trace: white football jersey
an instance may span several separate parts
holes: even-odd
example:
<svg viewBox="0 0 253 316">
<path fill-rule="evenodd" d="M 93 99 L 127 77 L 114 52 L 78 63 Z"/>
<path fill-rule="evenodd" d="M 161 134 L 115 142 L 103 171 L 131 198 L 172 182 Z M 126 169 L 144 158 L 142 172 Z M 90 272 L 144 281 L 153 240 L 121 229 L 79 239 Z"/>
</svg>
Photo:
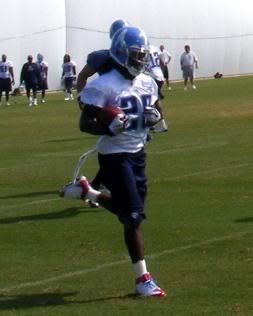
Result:
<svg viewBox="0 0 253 316">
<path fill-rule="evenodd" d="M 46 69 L 48 69 L 48 63 L 45 61 L 43 59 L 40 63 L 39 61 L 38 64 L 40 68 L 41 78 L 46 79 L 47 77 Z"/>
<path fill-rule="evenodd" d="M 164 50 L 162 51 L 160 51 L 159 56 L 160 60 L 164 63 L 163 64 L 167 65 L 169 62 L 171 58 L 171 55 L 167 52 L 169 51 Z"/>
<path fill-rule="evenodd" d="M 76 67 L 76 63 L 75 62 L 71 60 L 70 62 L 65 63 L 64 62 L 62 66 L 64 74 L 64 78 L 67 78 L 74 77 L 74 75 L 73 68 Z"/>
<path fill-rule="evenodd" d="M 9 78 L 11 77 L 10 72 L 10 68 L 13 68 L 13 63 L 10 61 L 8 60 L 4 61 L 6 62 L 0 61 L 0 78 Z"/>
<path fill-rule="evenodd" d="M 165 81 L 164 76 L 160 66 L 160 50 L 156 47 L 152 45 L 150 47 L 150 57 L 149 64 L 147 69 L 150 76 L 154 79 L 158 81 Z"/>
<path fill-rule="evenodd" d="M 94 105 L 103 108 L 110 106 L 120 107 L 128 116 L 129 120 L 129 127 L 119 135 L 113 136 L 104 135 L 99 138 L 97 144 L 97 151 L 102 154 L 106 154 L 124 152 L 129 152 L 133 153 L 139 151 L 145 145 L 148 129 L 145 125 L 144 114 L 143 114 L 145 107 L 154 105 L 158 98 L 157 86 L 154 80 L 149 76 L 144 74 L 140 74 L 132 80 L 126 80 L 117 70 L 112 70 L 90 82 L 85 86 L 81 93 L 81 101 L 85 104 Z"/>
</svg>

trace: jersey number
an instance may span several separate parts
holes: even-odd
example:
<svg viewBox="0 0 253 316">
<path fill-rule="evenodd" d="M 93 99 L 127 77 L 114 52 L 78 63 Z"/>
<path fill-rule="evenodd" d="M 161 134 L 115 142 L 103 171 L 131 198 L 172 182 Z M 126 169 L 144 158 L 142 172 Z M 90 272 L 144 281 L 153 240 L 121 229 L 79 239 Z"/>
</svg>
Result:
<svg viewBox="0 0 253 316">
<path fill-rule="evenodd" d="M 158 66 L 159 68 L 160 64 L 160 61 L 158 52 L 155 52 L 151 54 L 150 57 L 152 65 L 152 67 L 156 67 Z"/>
<path fill-rule="evenodd" d="M 121 98 L 120 106 L 123 111 L 129 116 L 130 126 L 129 124 L 128 130 L 135 130 L 142 129 L 146 127 L 145 124 L 144 116 L 143 112 L 147 106 L 151 106 L 151 95 L 142 95 L 140 98 L 135 96 L 130 96 Z"/>
<path fill-rule="evenodd" d="M 5 73 L 7 72 L 7 66 L 0 66 L 0 72 Z"/>
</svg>

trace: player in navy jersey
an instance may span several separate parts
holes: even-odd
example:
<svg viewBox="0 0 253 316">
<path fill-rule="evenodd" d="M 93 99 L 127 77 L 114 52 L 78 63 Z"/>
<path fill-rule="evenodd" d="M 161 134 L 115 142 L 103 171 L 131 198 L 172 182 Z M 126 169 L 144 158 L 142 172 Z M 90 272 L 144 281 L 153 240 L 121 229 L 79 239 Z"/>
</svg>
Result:
<svg viewBox="0 0 253 316">
<path fill-rule="evenodd" d="M 37 63 L 35 63 L 34 64 L 32 54 L 27 57 L 28 62 L 25 63 L 22 68 L 20 78 L 20 85 L 25 84 L 26 93 L 28 100 L 28 104 L 30 107 L 35 106 L 37 106 L 37 91 L 40 84 L 41 78 L 40 73 L 40 69 Z M 32 97 L 31 94 L 31 89 L 32 91 Z"/>
<path fill-rule="evenodd" d="M 86 64 L 78 75 L 77 80 L 77 92 L 80 92 L 84 87 L 86 83 L 88 78 L 97 73 L 100 75 L 112 69 L 112 58 L 111 60 L 109 49 L 102 49 L 100 50 L 94 51 L 89 54 L 87 59 L 87 63 Z M 111 40 L 113 36 L 118 30 L 119 30 L 124 27 L 129 25 L 130 24 L 126 21 L 122 19 L 117 19 L 119 20 L 114 21 L 111 26 L 109 32 Z"/>
<path fill-rule="evenodd" d="M 147 189 L 145 172 L 146 156 L 144 148 L 149 128 L 160 120 L 160 114 L 156 107 L 159 102 L 157 85 L 151 77 L 143 73 L 149 58 L 149 43 L 146 35 L 141 29 L 133 27 L 125 27 L 116 33 L 112 40 L 110 53 L 114 63 L 111 70 L 100 76 L 86 85 L 80 95 L 81 100 L 85 105 L 82 110 L 80 120 L 80 129 L 84 132 L 99 136 L 96 146 L 101 173 L 102 180 L 110 192 L 110 196 L 93 189 L 85 177 L 81 176 L 76 182 L 66 185 L 60 192 L 60 196 L 67 198 L 88 199 L 98 203 L 118 216 L 119 221 L 124 225 L 124 238 L 127 249 L 132 262 L 136 278 L 135 283 L 135 290 L 137 295 L 164 297 L 165 293 L 154 281 L 147 269 L 144 254 L 144 246 L 140 223 L 146 218 L 144 207 Z M 99 122 L 99 118 L 112 106 L 121 110 L 120 114 L 116 114 L 106 126 Z"/>
</svg>

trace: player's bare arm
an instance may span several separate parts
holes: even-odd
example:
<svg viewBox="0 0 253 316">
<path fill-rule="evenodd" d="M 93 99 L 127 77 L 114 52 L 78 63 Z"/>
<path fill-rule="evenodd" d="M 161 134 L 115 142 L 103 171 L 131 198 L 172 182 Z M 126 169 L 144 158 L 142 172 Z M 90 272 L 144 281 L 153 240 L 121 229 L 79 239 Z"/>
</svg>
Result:
<svg viewBox="0 0 253 316">
<path fill-rule="evenodd" d="M 77 90 L 78 94 L 84 87 L 86 85 L 87 79 L 96 73 L 96 71 L 91 68 L 88 64 L 86 64 L 78 75 L 77 80 Z"/>
</svg>

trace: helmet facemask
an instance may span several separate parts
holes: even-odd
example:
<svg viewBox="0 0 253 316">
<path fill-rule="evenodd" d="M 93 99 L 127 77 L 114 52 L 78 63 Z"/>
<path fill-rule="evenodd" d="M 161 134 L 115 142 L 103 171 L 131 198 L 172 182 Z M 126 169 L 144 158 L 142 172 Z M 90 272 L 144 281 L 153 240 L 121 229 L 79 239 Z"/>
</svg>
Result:
<svg viewBox="0 0 253 316">
<path fill-rule="evenodd" d="M 115 34 L 112 41 L 110 52 L 111 56 L 115 62 L 125 68 L 130 75 L 134 77 L 145 71 L 149 58 L 149 42 L 147 37 L 145 33 L 140 29 L 133 27 L 124 27 Z"/>
<path fill-rule="evenodd" d="M 128 56 L 126 64 L 126 67 L 128 71 L 131 75 L 136 76 L 141 73 L 144 72 L 147 66 L 149 58 L 149 49 L 145 48 L 127 48 Z"/>
</svg>

